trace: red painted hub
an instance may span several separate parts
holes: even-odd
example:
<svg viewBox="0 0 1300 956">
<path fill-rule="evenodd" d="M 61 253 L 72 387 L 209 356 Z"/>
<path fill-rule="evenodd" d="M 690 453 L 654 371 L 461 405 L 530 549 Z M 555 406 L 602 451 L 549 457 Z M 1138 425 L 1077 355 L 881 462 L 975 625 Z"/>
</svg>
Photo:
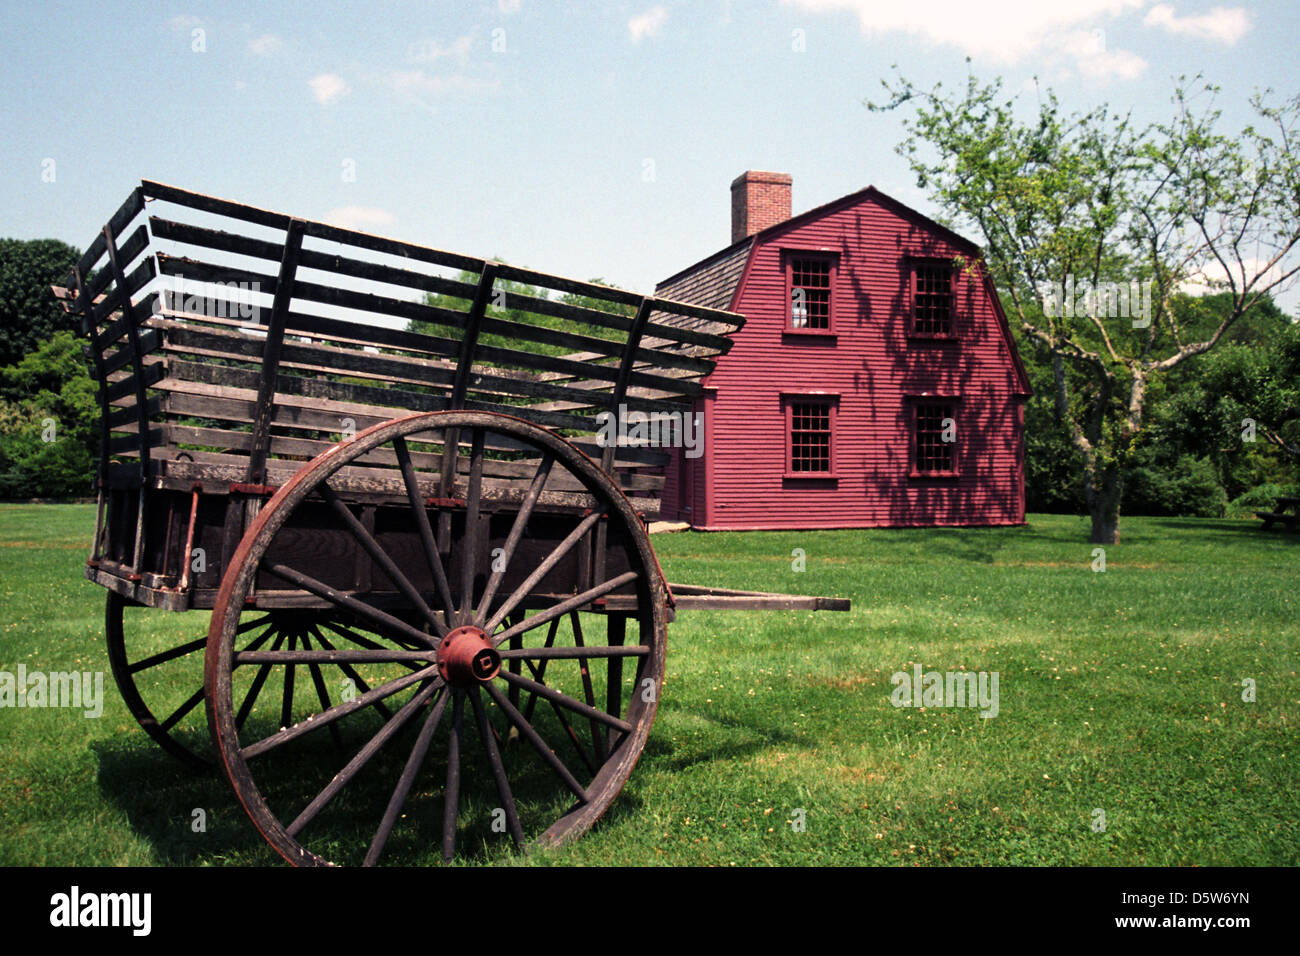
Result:
<svg viewBox="0 0 1300 956">
<path fill-rule="evenodd" d="M 441 675 L 448 684 L 457 687 L 467 687 L 492 680 L 500 671 L 501 663 L 500 656 L 488 639 L 485 631 L 473 626 L 461 626 L 450 631 L 440 644 L 438 651 L 438 668 Z"/>
</svg>

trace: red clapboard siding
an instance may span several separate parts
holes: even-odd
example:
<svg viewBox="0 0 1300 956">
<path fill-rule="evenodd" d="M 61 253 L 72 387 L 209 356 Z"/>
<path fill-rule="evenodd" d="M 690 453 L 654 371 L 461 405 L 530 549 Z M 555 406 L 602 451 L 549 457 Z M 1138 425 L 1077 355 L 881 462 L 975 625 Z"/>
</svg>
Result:
<svg viewBox="0 0 1300 956">
<path fill-rule="evenodd" d="M 664 493 L 664 513 L 709 529 L 786 529 L 885 526 L 1017 524 L 1024 521 L 1022 402 L 1030 390 L 974 246 L 872 188 L 760 232 L 750 241 L 743 276 L 735 282 L 729 307 L 747 318 L 732 347 L 705 382 L 713 394 L 705 402 L 705 452 L 689 466 L 677 454 Z M 786 478 L 787 428 L 783 392 L 837 394 L 832 440 L 833 479 Z M 960 255 L 975 262 L 955 280 L 956 342 L 910 338 L 910 255 L 949 259 Z M 794 249 L 839 254 L 832 289 L 832 337 L 787 333 L 788 290 L 782 252 Z M 961 396 L 956 404 L 958 477 L 911 477 L 912 406 L 908 395 Z M 745 242 L 660 285 L 661 294 L 677 299 L 704 285 L 699 274 L 744 251 Z"/>
</svg>

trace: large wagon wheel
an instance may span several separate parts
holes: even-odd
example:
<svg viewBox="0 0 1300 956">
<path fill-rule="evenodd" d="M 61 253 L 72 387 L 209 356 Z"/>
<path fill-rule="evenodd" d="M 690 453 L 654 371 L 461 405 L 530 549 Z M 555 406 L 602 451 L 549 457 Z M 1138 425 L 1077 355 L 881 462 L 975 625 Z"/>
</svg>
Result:
<svg viewBox="0 0 1300 956">
<path fill-rule="evenodd" d="M 303 468 L 268 502 L 244 536 L 223 579 L 210 626 L 205 675 L 209 719 L 221 766 L 255 825 L 285 860 L 298 865 L 379 861 L 386 849 L 411 859 L 440 844 L 442 859 L 451 860 L 458 844 L 509 838 L 523 849 L 527 832 L 552 845 L 582 835 L 620 792 L 646 742 L 664 673 L 666 592 L 644 526 L 613 478 L 565 440 L 529 422 L 490 413 L 456 411 L 413 415 L 374 427 L 330 449 Z M 347 666 L 370 680 L 364 692 L 329 706 L 304 696 L 280 727 L 237 727 L 234 688 L 251 669 L 311 667 L 326 671 Z M 236 652 L 235 643 L 251 587 L 265 600 L 268 587 L 307 593 L 348 619 L 327 647 Z M 400 464 L 388 521 L 345 501 L 358 466 L 380 462 Z M 430 495 L 436 459 L 463 442 L 469 445 L 468 467 L 451 500 Z M 561 514 L 543 490 L 565 473 L 577 480 L 579 509 Z M 324 727 L 342 727 L 347 746 L 335 762 L 315 743 Z M 348 587 L 354 573 L 344 554 L 368 558 L 367 588 Z M 341 557 L 331 581 L 321 554 L 335 552 Z M 606 643 L 591 642 L 597 620 L 609 624 Z M 502 498 L 502 473 L 515 475 L 513 497 Z M 605 597 L 622 599 L 624 612 L 603 613 Z M 603 538 L 605 560 L 592 560 L 594 538 Z"/>
</svg>

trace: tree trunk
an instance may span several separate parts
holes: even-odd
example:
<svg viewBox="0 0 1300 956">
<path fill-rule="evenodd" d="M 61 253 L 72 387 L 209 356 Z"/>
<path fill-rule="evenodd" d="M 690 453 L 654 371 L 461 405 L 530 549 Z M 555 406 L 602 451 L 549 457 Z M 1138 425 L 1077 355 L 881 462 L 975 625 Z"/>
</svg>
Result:
<svg viewBox="0 0 1300 956">
<path fill-rule="evenodd" d="M 1086 497 L 1091 519 L 1091 531 L 1090 542 L 1096 544 L 1118 544 L 1120 539 L 1119 524 L 1122 489 L 1121 470 L 1116 466 L 1110 466 L 1090 476 L 1086 484 Z"/>
</svg>

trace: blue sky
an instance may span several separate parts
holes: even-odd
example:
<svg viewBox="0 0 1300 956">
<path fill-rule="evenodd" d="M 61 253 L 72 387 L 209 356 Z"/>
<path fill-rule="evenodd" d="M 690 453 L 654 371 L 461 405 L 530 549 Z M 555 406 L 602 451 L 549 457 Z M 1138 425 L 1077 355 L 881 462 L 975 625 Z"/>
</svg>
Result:
<svg viewBox="0 0 1300 956">
<path fill-rule="evenodd" d="M 1174 76 L 1199 72 L 1220 86 L 1226 126 L 1248 123 L 1247 97 L 1266 86 L 1293 96 L 1300 4 L 1129 0 L 1016 0 L 1004 3 L 943 0 L 771 0 L 724 2 L 545 3 L 540 0 L 363 3 L 5 3 L 0 35 L 0 62 L 7 94 L 0 106 L 0 236 L 56 237 L 83 248 L 139 178 L 149 178 L 298 215 L 575 277 L 600 277 L 638 291 L 729 243 L 729 182 L 746 168 L 792 173 L 795 213 L 872 184 L 929 214 L 935 213 L 894 151 L 903 116 L 869 113 L 862 100 L 878 95 L 893 63 L 918 84 L 962 83 L 968 67 L 982 78 L 1001 77 L 1033 105 L 1035 74 L 1073 109 L 1105 102 L 1147 121 L 1167 117 Z"/>
</svg>

